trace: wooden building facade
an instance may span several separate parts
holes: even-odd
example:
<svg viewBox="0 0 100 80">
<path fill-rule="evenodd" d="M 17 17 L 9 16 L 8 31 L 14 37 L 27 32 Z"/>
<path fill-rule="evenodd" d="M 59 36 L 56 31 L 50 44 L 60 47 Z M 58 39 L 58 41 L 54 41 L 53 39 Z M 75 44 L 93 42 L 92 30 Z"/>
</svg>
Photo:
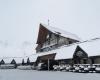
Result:
<svg viewBox="0 0 100 80">
<path fill-rule="evenodd" d="M 40 54 L 40 57 L 39 55 L 36 61 L 37 65 L 39 62 L 47 62 L 49 60 L 54 62 L 55 63 L 57 62 L 55 61 L 60 62 L 64 60 L 56 60 L 55 59 L 57 53 L 58 55 L 58 52 L 55 52 L 56 50 L 65 45 L 69 45 L 77 42 L 80 42 L 80 39 L 75 35 L 71 33 L 61 30 L 57 28 L 52 27 L 44 24 L 40 24 L 39 29 L 38 37 L 37 41 L 36 54 Z M 45 55 L 41 55 L 44 53 L 47 53 Z"/>
</svg>

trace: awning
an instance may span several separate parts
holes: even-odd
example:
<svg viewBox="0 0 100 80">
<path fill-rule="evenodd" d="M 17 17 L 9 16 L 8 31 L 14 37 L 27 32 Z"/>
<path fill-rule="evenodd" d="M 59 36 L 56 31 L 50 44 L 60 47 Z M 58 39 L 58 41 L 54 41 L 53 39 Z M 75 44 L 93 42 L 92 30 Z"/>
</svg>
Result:
<svg viewBox="0 0 100 80">
<path fill-rule="evenodd" d="M 43 60 L 49 60 L 47 59 L 52 60 L 56 59 L 55 58 L 56 53 L 52 53 L 54 54 L 42 55 L 44 56 L 38 56 L 38 59 Z"/>
</svg>

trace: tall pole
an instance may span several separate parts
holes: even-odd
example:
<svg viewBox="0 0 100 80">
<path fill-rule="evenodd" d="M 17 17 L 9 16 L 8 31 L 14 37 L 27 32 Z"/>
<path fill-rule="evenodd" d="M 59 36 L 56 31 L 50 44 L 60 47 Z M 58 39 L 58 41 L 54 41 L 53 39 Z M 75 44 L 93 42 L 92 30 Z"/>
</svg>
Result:
<svg viewBox="0 0 100 80">
<path fill-rule="evenodd" d="M 48 72 L 50 69 L 50 60 L 48 58 Z"/>
<path fill-rule="evenodd" d="M 48 18 L 48 25 L 49 27 L 49 22 L 50 22 Z"/>
</svg>

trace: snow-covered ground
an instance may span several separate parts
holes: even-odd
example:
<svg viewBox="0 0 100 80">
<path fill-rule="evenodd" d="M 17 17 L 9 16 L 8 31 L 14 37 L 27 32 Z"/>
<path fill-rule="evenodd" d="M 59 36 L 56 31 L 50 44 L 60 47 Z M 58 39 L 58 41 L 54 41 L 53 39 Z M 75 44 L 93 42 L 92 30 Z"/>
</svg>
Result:
<svg viewBox="0 0 100 80">
<path fill-rule="evenodd" d="M 14 69 L 12 70 L 0 70 L 0 80 L 100 80 L 100 74 L 98 73 L 77 73 L 67 72 L 63 72 L 49 71 L 50 72 L 46 71 L 41 71 L 27 70 L 19 70 L 15 69 L 17 70 Z"/>
</svg>

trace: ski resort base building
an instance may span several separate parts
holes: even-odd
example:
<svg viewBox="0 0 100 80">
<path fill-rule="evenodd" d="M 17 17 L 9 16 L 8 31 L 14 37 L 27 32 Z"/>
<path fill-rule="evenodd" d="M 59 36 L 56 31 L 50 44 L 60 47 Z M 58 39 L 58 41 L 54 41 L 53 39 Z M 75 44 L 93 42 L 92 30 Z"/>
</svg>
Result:
<svg viewBox="0 0 100 80">
<path fill-rule="evenodd" d="M 36 54 L 33 54 L 33 56 L 31 56 L 30 61 L 34 62 L 34 66 L 35 64 L 36 66 L 40 63 L 43 63 L 48 66 L 48 65 L 50 66 L 64 64 L 68 64 L 72 65 L 77 64 L 100 64 L 100 48 L 99 50 L 100 39 L 98 38 L 87 41 L 83 41 L 83 42 L 75 35 L 71 33 L 61 30 L 57 28 L 52 27 L 44 24 L 40 24 L 39 32 L 38 35 L 36 51 Z M 33 59 L 35 60 L 32 60 Z"/>
<path fill-rule="evenodd" d="M 38 66 L 39 64 L 43 64 L 43 67 L 47 70 L 49 65 L 49 69 L 53 69 L 53 66 L 56 65 L 62 65 L 62 64 L 66 65 L 70 65 L 74 66 L 72 65 L 83 64 L 89 64 L 91 65 L 96 64 L 100 64 L 100 38 L 97 38 L 85 41 L 81 41 L 79 37 L 78 37 L 74 34 L 70 33 L 60 29 L 49 26 L 44 24 L 40 24 L 39 29 L 39 31 L 37 41 L 36 53 L 26 57 L 22 58 L 8 58 L 0 59 L 0 66 L 3 65 L 9 64 L 13 64 L 18 66 L 22 65 L 23 66 L 31 65 Z"/>
</svg>

